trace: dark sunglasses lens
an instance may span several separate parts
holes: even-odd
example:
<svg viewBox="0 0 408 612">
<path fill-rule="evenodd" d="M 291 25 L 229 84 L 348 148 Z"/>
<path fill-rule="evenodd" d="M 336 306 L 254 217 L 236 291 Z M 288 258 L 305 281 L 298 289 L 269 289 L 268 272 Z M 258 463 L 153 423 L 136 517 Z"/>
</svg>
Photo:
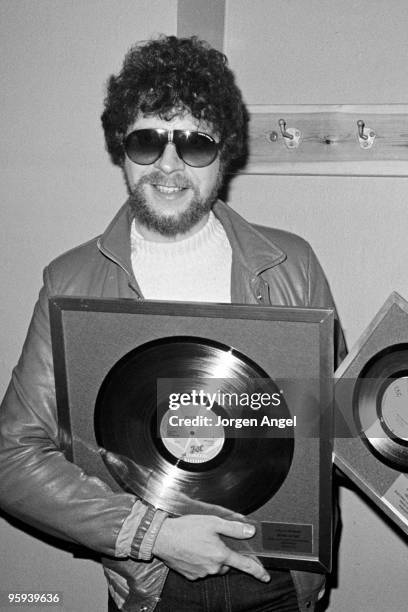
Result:
<svg viewBox="0 0 408 612">
<path fill-rule="evenodd" d="M 193 167 L 204 167 L 211 164 L 216 158 L 218 150 L 218 145 L 211 137 L 205 134 L 197 132 L 186 132 L 175 130 L 174 135 L 174 141 L 180 155 L 184 162 Z"/>
<path fill-rule="evenodd" d="M 129 158 L 135 163 L 143 165 L 153 164 L 162 154 L 164 145 L 167 141 L 167 133 L 162 134 L 152 129 L 141 129 L 130 133 L 125 140 L 125 151 Z"/>
</svg>

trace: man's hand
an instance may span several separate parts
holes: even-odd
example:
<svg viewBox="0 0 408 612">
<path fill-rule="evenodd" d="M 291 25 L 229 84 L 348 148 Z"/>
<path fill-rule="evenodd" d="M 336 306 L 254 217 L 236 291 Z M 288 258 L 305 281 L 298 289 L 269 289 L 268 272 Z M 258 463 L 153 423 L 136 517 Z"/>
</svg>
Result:
<svg viewBox="0 0 408 612">
<path fill-rule="evenodd" d="M 270 579 L 269 575 L 256 557 L 243 555 L 232 550 L 226 546 L 219 536 L 220 534 L 238 539 L 247 539 L 254 535 L 255 529 L 252 525 L 243 522 L 226 520 L 216 516 L 206 515 L 188 515 L 177 518 L 167 518 L 163 523 L 153 547 L 153 554 L 162 560 L 169 567 L 191 580 L 202 578 L 208 575 L 221 574 L 226 572 L 228 567 L 232 567 L 247 573 L 262 581 L 266 582 Z"/>
</svg>

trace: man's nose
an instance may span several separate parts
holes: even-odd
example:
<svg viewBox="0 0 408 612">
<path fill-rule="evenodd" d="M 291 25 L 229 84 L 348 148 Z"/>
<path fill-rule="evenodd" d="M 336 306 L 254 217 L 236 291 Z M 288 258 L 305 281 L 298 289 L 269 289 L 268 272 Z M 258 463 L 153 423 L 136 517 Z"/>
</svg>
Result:
<svg viewBox="0 0 408 612">
<path fill-rule="evenodd" d="M 155 163 L 156 166 L 164 172 L 168 174 L 174 171 L 180 170 L 184 168 L 184 163 L 182 159 L 178 156 L 176 148 L 174 144 L 170 142 L 166 144 L 166 145 L 161 156 Z"/>
</svg>

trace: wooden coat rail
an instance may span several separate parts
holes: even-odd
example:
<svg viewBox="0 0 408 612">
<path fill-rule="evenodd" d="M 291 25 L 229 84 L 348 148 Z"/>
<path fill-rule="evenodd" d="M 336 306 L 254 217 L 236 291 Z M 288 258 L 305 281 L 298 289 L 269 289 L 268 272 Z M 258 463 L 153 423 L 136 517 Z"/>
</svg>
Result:
<svg viewBox="0 0 408 612">
<path fill-rule="evenodd" d="M 246 174 L 338 175 L 377 176 L 408 176 L 408 104 L 390 104 L 388 105 L 282 105 L 265 105 L 249 106 L 250 117 L 249 132 L 249 156 L 247 164 L 240 172 Z"/>
</svg>

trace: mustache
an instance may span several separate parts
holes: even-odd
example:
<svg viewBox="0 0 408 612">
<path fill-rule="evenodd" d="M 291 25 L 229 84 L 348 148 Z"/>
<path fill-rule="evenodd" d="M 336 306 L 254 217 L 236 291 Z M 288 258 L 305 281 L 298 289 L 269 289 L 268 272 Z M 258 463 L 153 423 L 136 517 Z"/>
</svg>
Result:
<svg viewBox="0 0 408 612">
<path fill-rule="evenodd" d="M 182 189 L 189 188 L 194 189 L 194 185 L 190 179 L 186 177 L 181 174 L 173 174 L 170 176 L 166 175 L 159 171 L 154 171 L 144 176 L 139 180 L 138 185 L 141 186 L 145 184 L 158 185 L 169 187 L 184 188 Z"/>
</svg>

